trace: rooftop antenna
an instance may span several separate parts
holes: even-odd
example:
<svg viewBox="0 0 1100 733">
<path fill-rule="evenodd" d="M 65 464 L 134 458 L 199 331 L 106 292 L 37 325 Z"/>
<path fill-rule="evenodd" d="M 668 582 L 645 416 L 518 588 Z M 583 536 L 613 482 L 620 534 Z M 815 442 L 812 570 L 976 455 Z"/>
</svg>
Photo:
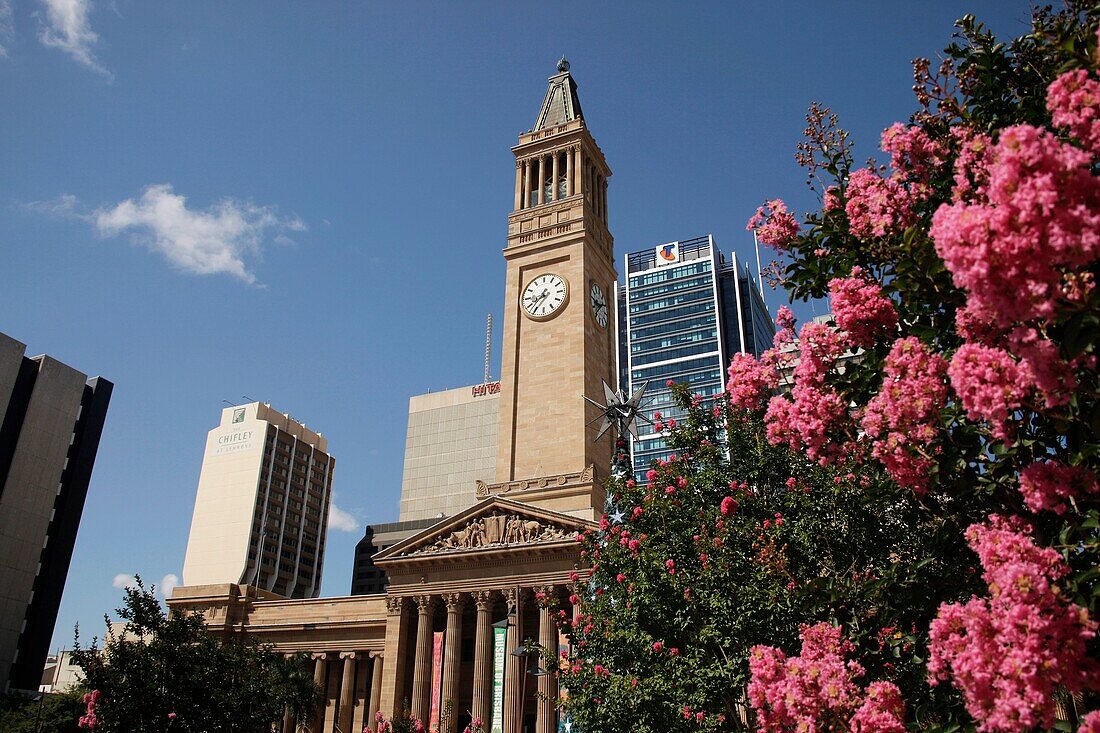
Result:
<svg viewBox="0 0 1100 733">
<path fill-rule="evenodd" d="M 242 395 L 242 398 L 246 400 L 246 401 L 250 403 L 256 401 L 246 395 Z"/>
<path fill-rule="evenodd" d="M 224 399 L 221 399 L 222 402 L 231 406 L 235 406 L 234 403 Z"/>
<path fill-rule="evenodd" d="M 484 381 L 487 384 L 490 380 L 491 342 L 492 334 L 492 313 L 487 314 L 487 320 L 485 342 Z"/>
</svg>

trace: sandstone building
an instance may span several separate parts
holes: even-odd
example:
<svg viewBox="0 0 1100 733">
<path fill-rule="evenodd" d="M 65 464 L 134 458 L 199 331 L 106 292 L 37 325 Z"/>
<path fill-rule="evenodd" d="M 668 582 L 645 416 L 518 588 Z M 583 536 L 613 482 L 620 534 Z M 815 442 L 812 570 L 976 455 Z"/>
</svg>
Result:
<svg viewBox="0 0 1100 733">
<path fill-rule="evenodd" d="M 553 650 L 560 642 L 552 616 L 558 608 L 572 614 L 570 574 L 580 560 L 574 535 L 593 527 L 605 501 L 603 485 L 612 454 L 610 440 L 595 441 L 598 410 L 582 398 L 603 399 L 603 383 L 614 384 L 615 332 L 607 311 L 614 298 L 613 240 L 608 227 L 608 164 L 586 125 L 568 63 L 562 60 L 550 82 L 534 126 L 515 145 L 514 198 L 507 225 L 503 356 L 492 467 L 468 485 L 463 508 L 438 521 L 415 519 L 430 524 L 379 552 L 373 561 L 389 575 L 385 593 L 334 598 L 290 599 L 248 583 L 248 576 L 196 584 L 187 574 L 168 602 L 174 610 L 202 610 L 212 633 L 249 634 L 286 652 L 310 652 L 315 679 L 326 691 L 326 705 L 316 721 L 283 720 L 283 733 L 304 725 L 315 731 L 358 731 L 379 710 L 388 717 L 400 712 L 407 699 L 414 714 L 446 731 L 461 730 L 472 716 L 485 720 L 493 731 L 551 733 L 558 729 L 554 675 L 528 675 L 529 662 L 514 652 L 529 638 Z M 402 518 L 432 510 L 403 499 Z"/>
</svg>

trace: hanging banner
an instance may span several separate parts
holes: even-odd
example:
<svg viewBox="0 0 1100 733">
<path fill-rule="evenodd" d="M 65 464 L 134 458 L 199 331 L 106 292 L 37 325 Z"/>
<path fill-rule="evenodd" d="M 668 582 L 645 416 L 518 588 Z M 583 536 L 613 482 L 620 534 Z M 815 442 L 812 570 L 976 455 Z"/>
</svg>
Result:
<svg viewBox="0 0 1100 733">
<path fill-rule="evenodd" d="M 505 660 L 506 628 L 494 628 L 493 651 L 493 663 L 491 724 L 490 733 L 504 733 L 503 721 L 504 713 L 504 676 Z"/>
<path fill-rule="evenodd" d="M 430 707 L 429 718 L 429 730 L 433 733 L 438 733 L 440 726 L 441 692 L 444 632 L 433 632 L 433 649 L 432 653 Z"/>
<path fill-rule="evenodd" d="M 568 719 L 568 714 L 564 712 L 561 705 L 568 697 L 568 692 L 565 686 L 559 683 L 558 691 L 559 703 L 554 714 L 559 715 L 556 729 L 560 733 L 571 733 L 572 726 Z M 570 665 L 569 658 L 571 650 L 568 635 L 560 629 L 558 635 L 558 672 L 566 672 Z"/>
</svg>

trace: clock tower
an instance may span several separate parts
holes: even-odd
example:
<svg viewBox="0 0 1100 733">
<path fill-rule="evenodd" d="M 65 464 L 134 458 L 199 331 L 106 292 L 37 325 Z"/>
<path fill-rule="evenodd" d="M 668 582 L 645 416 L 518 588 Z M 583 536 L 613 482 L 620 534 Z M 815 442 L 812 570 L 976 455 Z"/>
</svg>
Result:
<svg viewBox="0 0 1100 733">
<path fill-rule="evenodd" d="M 597 517 L 604 503 L 603 483 L 613 448 L 608 438 L 595 442 L 599 412 L 582 398 L 603 399 L 603 381 L 614 387 L 615 327 L 611 317 L 616 277 L 613 261 L 613 239 L 608 228 L 607 182 L 612 173 L 586 125 L 568 63 L 563 57 L 550 81 L 536 122 L 512 150 L 516 159 L 514 207 L 508 218 L 502 368 L 496 482 L 492 485 L 479 484 L 478 495 L 504 494 L 524 502 L 588 518 Z"/>
</svg>

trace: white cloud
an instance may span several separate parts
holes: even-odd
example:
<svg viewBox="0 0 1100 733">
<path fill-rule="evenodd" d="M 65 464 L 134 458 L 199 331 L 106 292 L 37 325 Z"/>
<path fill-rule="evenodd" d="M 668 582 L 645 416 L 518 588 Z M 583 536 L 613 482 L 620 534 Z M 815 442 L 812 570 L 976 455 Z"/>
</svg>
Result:
<svg viewBox="0 0 1100 733">
<path fill-rule="evenodd" d="M 101 65 L 90 50 L 98 41 L 98 35 L 91 29 L 88 18 L 91 7 L 91 0 L 40 0 L 45 7 L 47 24 L 42 27 L 39 38 L 43 45 L 59 49 L 69 54 L 73 59 L 91 69 L 109 78 L 113 78 L 111 72 Z"/>
<path fill-rule="evenodd" d="M 195 274 L 229 274 L 249 284 L 255 283 L 255 277 L 245 264 L 245 256 L 258 256 L 265 237 L 270 231 L 277 239 L 286 231 L 305 231 L 307 226 L 299 219 L 279 217 L 274 207 L 260 206 L 227 198 L 203 211 L 188 209 L 185 197 L 174 193 L 171 184 L 159 184 L 146 187 L 139 199 L 128 199 L 112 207 L 98 209 L 91 217 L 101 236 L 114 236 L 127 231 L 135 233 L 138 241 L 165 256 L 168 261 L 180 269 Z"/>
<path fill-rule="evenodd" d="M 360 525 L 357 519 L 350 513 L 341 509 L 334 502 L 330 504 L 328 520 L 328 529 L 346 532 L 354 532 L 358 530 Z"/>
<path fill-rule="evenodd" d="M 172 593 L 173 589 L 177 587 L 180 582 L 179 578 L 176 574 L 170 573 L 164 576 L 158 585 L 159 591 L 163 597 L 168 598 Z"/>
<path fill-rule="evenodd" d="M 14 34 L 12 9 L 9 0 L 0 0 L 0 59 L 7 58 L 9 54 L 8 49 L 13 38 Z"/>
<path fill-rule="evenodd" d="M 87 218 L 78 211 L 80 204 L 79 200 L 72 194 L 62 194 L 57 199 L 46 201 L 35 201 L 23 204 L 23 207 L 37 213 L 60 218 Z"/>
<path fill-rule="evenodd" d="M 112 583 L 113 587 L 119 589 L 123 589 L 129 587 L 136 587 L 136 579 L 133 574 L 119 573 L 114 576 Z"/>
</svg>

